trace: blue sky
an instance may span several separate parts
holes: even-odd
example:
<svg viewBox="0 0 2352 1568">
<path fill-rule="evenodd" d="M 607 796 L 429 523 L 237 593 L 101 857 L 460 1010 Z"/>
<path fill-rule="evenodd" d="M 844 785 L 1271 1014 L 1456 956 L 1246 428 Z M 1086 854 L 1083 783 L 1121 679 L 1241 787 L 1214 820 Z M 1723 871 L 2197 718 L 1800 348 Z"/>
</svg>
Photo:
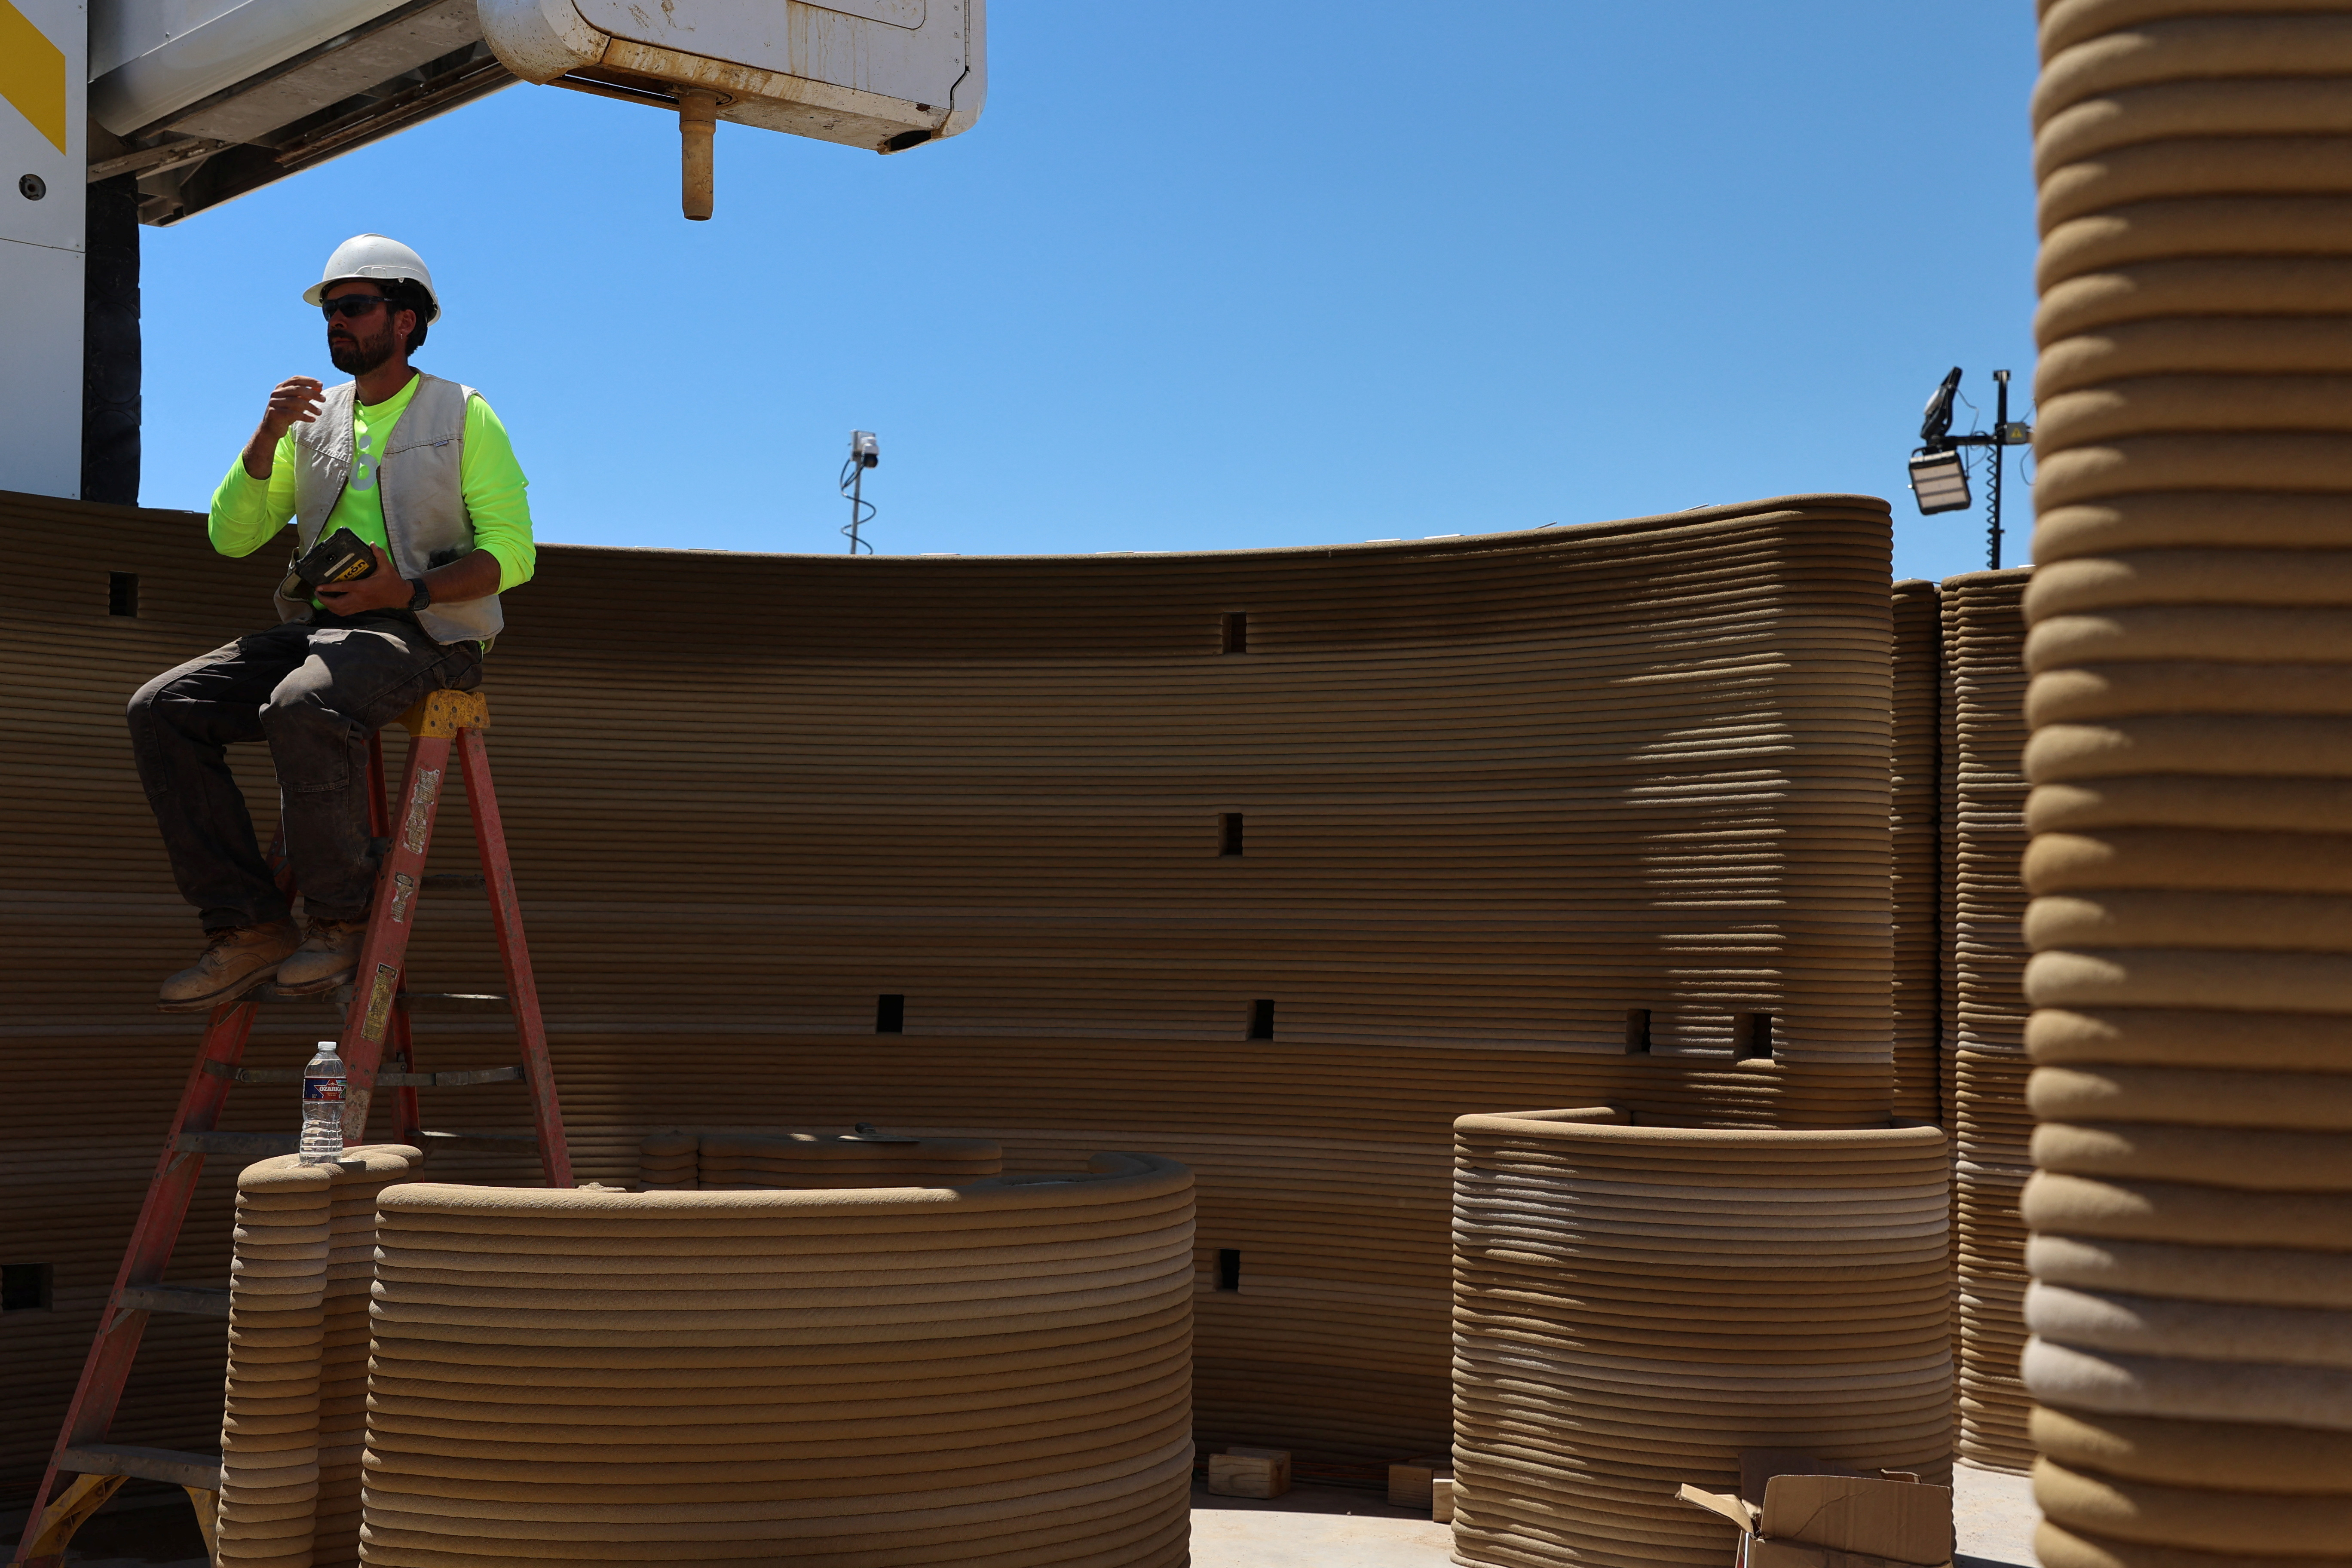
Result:
<svg viewBox="0 0 2352 1568">
<path fill-rule="evenodd" d="M 546 541 L 828 552 L 844 549 L 835 479 L 853 426 L 880 433 L 871 536 L 885 553 L 1222 549 L 1425 536 L 1639 515 L 1795 490 L 1860 490 L 1896 501 L 1896 575 L 1944 576 L 1985 563 L 1981 511 L 1919 519 L 1903 485 L 1921 403 L 1953 363 L 1989 426 L 1996 365 L 2031 396 L 2033 226 L 2025 101 L 2035 72 L 2030 6 L 1968 11 L 1883 0 L 1693 0 L 1638 6 L 1537 0 L 1441 7 L 1393 0 L 1195 0 L 1183 5 L 998 0 L 990 16 L 991 100 L 972 132 L 893 158 L 722 124 L 716 219 L 678 217 L 675 120 L 652 109 L 521 86 L 168 230 L 145 230 L 145 504 L 202 507 L 279 377 L 331 373 L 318 317 L 298 297 L 342 237 L 375 229 L 415 244 L 436 271 L 446 311 L 418 363 L 482 389 L 511 429 Z M 2032 508 L 2012 467 L 2010 563 L 2021 560 Z"/>
</svg>

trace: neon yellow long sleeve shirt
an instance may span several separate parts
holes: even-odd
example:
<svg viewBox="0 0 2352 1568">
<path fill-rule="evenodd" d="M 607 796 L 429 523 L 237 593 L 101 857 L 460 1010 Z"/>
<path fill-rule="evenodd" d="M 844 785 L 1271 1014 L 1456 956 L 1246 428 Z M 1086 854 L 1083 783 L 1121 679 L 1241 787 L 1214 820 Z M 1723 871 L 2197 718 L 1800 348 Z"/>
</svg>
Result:
<svg viewBox="0 0 2352 1568">
<path fill-rule="evenodd" d="M 499 592 L 528 583 L 535 571 L 535 548 L 524 477 L 502 423 L 478 394 L 467 400 L 460 471 L 461 489 L 479 548 L 489 552 L 500 566 Z M 268 480 L 255 479 L 236 458 L 213 497 L 208 518 L 208 537 L 218 552 L 238 558 L 259 551 L 293 520 L 296 510 L 295 435 L 290 429 L 278 443 Z M 381 405 L 353 405 L 354 460 L 352 473 L 321 534 L 347 527 L 366 542 L 389 548 L 374 468 L 421 380 L 413 376 L 401 391 Z"/>
</svg>

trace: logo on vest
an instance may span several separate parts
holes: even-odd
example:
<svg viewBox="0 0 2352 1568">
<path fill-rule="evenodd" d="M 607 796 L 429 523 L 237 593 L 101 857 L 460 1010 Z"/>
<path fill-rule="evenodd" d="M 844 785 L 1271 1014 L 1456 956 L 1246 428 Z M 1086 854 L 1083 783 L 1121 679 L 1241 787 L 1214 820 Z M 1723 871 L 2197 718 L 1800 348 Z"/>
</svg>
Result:
<svg viewBox="0 0 2352 1568">
<path fill-rule="evenodd" d="M 352 472 L 348 481 L 350 489 L 363 491 L 374 489 L 377 462 L 371 449 L 373 435 L 371 430 L 356 433 Z"/>
</svg>

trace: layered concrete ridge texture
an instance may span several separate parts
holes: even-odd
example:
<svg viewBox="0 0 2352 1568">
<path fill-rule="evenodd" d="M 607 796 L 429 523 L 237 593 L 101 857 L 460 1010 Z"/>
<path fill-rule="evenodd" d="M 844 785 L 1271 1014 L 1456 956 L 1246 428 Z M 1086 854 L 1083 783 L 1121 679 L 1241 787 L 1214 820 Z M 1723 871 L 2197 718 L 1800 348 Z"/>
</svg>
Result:
<svg viewBox="0 0 2352 1568">
<path fill-rule="evenodd" d="M 989 1139 L 919 1137 L 873 1131 L 845 1134 L 672 1131 L 649 1134 L 640 1145 L 639 1187 L 646 1191 L 850 1188 L 879 1186 L 958 1186 L 1002 1173 L 1001 1145 Z"/>
<path fill-rule="evenodd" d="M 1889 517 L 1876 499 L 1799 495 L 1644 519 L 1426 542 L 1194 555 L 958 559 L 796 557 L 549 546 L 490 667 L 498 779 L 575 1163 L 583 1180 L 636 1185 L 648 1133 L 855 1128 L 998 1142 L 1007 1170 L 1080 1172 L 1092 1151 L 1142 1148 L 1184 1162 L 1200 1179 L 1195 1409 L 1202 1442 L 1287 1447 L 1304 1463 L 1382 1464 L 1447 1442 L 1452 1119 L 1498 1106 L 1611 1103 L 1658 1119 L 1781 1127 L 1867 1127 L 1890 1114 Z M 0 837 L 17 896 L 0 915 L 24 962 L 0 976 L 16 1042 L 0 1077 L 0 1228 L 26 1226 L 6 1255 L 55 1260 L 58 1310 L 0 1336 L 0 1458 L 23 1489 L 38 1474 L 142 1191 L 110 1129 L 166 1125 L 194 1034 L 152 1009 L 152 979 L 186 963 L 195 927 L 171 886 L 120 721 L 122 699 L 152 675 L 251 629 L 279 563 L 213 556 L 198 516 L 5 497 L 19 571 L 1 637 L 26 675 L 16 733 L 43 767 L 0 776 Z M 118 1439 L 200 1449 L 218 1426 L 218 1326 L 156 1319 Z M 432 890 L 410 958 L 422 994 L 503 990 L 480 902 Z M 509 1132 L 530 1124 L 522 1084 L 421 1091 L 430 1129 Z M 423 1070 L 501 1066 L 500 1020 L 416 1009 Z M 327 1010 L 262 1008 L 248 1063 L 299 1068 Z M 227 1268 L 224 1181 L 200 1190 L 179 1261 L 190 1280 Z M 434 1179 L 475 1186 L 536 1179 L 528 1159 L 436 1149 Z M 276 795 L 262 749 L 230 748 L 266 839 Z M 432 870 L 475 870 L 466 814 L 443 812 Z M 283 1131 L 284 1102 L 240 1090 L 225 1113 L 232 1131 Z M 103 1108 L 69 1070 L 95 1037 L 115 1053 Z M 717 595 L 775 605 L 758 637 L 708 611 Z M 100 931 L 121 961 L 95 985 L 79 958 Z M 109 572 L 139 577 L 135 616 L 110 614 Z M 656 716 L 660 742 L 613 720 L 622 712 Z"/>
<path fill-rule="evenodd" d="M 1942 999 L 1941 816 L 1941 609 L 1937 584 L 1907 579 L 1895 584 L 1892 595 L 1892 671 L 1890 776 L 1892 856 L 1892 1047 L 1894 1087 L 1889 1111 L 1898 1119 L 1939 1122 L 1944 1121 L 1940 1083 Z"/>
<path fill-rule="evenodd" d="M 222 1481 L 216 1526 L 220 1568 L 319 1568 L 357 1562 L 377 1201 L 386 1188 L 409 1179 L 423 1154 L 412 1145 L 378 1145 L 351 1149 L 337 1164 L 306 1164 L 290 1155 L 248 1164 L 238 1176 L 231 1281 L 228 1363 L 220 1421 Z"/>
<path fill-rule="evenodd" d="M 2042 1562 L 2049 1568 L 2205 1568 L 2352 1563 L 2352 743 L 2347 743 L 2352 605 L 2352 5 L 2063 0 L 2042 7 L 2042 75 L 2033 101 L 2042 220 L 2037 518 L 2029 618 L 2028 974 L 2035 1173 L 2023 1199 L 2032 1283 L 2027 1304 Z"/>
<path fill-rule="evenodd" d="M 1455 1124 L 1454 1273 L 1455 1562 L 1476 1568 L 1720 1568 L 1734 1550 L 1731 1531 L 1674 1496 L 1681 1482 L 1737 1491 L 1742 1448 L 1793 1449 L 1860 1469 L 1897 1468 L 1947 1485 L 1951 1472 L 1952 1426 L 1948 1246 L 1949 1158 L 1943 1131 L 1933 1125 L 1822 1131 L 1659 1127 L 1605 1107 L 1462 1117 Z"/>
<path fill-rule="evenodd" d="M 510 1190 L 413 1182 L 382 1197 L 362 1562 L 399 1568 L 508 1568 L 524 1563 L 861 1563 L 1015 1568 L 1174 1568 L 1189 1554 L 1193 1214 L 1192 1173 L 1157 1155 L 1101 1153 L 1081 1172 L 995 1176 L 958 1187 L 727 1191 Z"/>
<path fill-rule="evenodd" d="M 1949 928 L 1946 938 L 1954 1010 L 1946 1023 L 1955 1170 L 1955 1277 L 1959 1362 L 1960 1455 L 1982 1467 L 2021 1473 L 2032 1464 L 2028 1401 L 2017 1365 L 2024 1346 L 2025 1233 L 2016 1205 L 2031 1172 L 2022 976 L 2027 957 L 2020 924 L 2027 900 L 2020 868 L 2025 847 L 2023 597 L 2032 571 L 2021 568 L 1947 578 L 1941 591 L 1941 662 L 1947 742 L 1943 759 Z"/>
</svg>

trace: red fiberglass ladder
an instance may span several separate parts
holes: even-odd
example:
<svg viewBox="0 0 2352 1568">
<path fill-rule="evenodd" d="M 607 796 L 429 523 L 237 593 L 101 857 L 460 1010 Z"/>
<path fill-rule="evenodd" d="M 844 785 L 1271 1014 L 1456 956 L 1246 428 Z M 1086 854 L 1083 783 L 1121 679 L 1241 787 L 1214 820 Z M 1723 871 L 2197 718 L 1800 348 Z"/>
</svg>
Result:
<svg viewBox="0 0 2352 1568">
<path fill-rule="evenodd" d="M 344 1127 L 347 1142 L 362 1142 L 375 1089 L 394 1089 L 399 1141 L 425 1148 L 535 1149 L 549 1186 L 573 1184 L 541 1014 L 483 738 L 488 713 L 481 694 L 442 691 L 428 698 L 398 721 L 412 737 L 395 825 L 385 808 L 381 740 L 371 745 L 372 834 L 392 843 L 379 872 L 367 933 L 348 994 L 339 1047 L 347 1068 Z M 299 1085 L 301 1069 L 248 1069 L 238 1065 L 260 1002 L 276 998 L 266 989 L 215 1008 L 14 1561 L 23 1568 L 61 1568 L 69 1537 L 127 1479 L 139 1478 L 186 1487 L 210 1544 L 221 1466 L 217 1456 L 110 1444 L 107 1439 L 149 1315 L 159 1311 L 226 1319 L 230 1293 L 162 1283 L 207 1154 L 245 1161 L 294 1152 L 298 1134 L 221 1132 L 216 1124 L 232 1084 Z M 405 955 L 421 890 L 481 888 L 488 896 L 508 986 L 503 997 L 410 994 L 403 983 Z M 419 1074 L 415 1068 L 409 1017 L 412 1007 L 435 1005 L 501 1007 L 512 1014 L 521 1060 L 518 1067 Z M 420 1125 L 417 1089 L 519 1080 L 530 1086 L 534 1133 L 481 1134 L 427 1132 Z M 436 814 L 453 750 L 464 782 L 483 870 L 479 876 L 427 876 L 424 870 Z M 61 1474 L 76 1478 L 62 1494 L 50 1497 Z"/>
</svg>

